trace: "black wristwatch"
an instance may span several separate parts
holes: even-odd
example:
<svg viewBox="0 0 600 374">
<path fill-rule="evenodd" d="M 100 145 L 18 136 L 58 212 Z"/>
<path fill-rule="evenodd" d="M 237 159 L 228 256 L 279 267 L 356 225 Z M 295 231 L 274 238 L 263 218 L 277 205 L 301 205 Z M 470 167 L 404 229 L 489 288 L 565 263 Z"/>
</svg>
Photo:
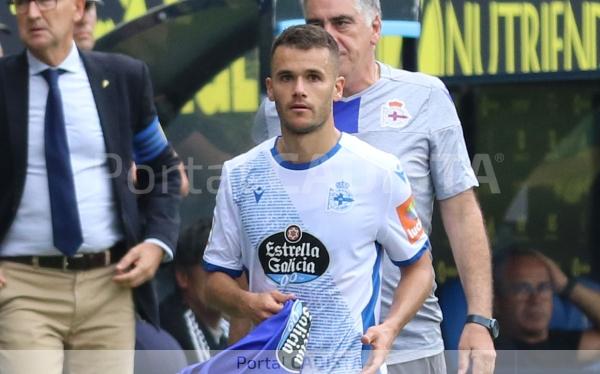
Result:
<svg viewBox="0 0 600 374">
<path fill-rule="evenodd" d="M 472 314 L 467 316 L 466 323 L 475 323 L 483 326 L 487 328 L 489 332 L 492 337 L 492 339 L 496 339 L 499 335 L 499 324 L 497 320 L 493 318 L 488 318 L 478 315 Z"/>
</svg>

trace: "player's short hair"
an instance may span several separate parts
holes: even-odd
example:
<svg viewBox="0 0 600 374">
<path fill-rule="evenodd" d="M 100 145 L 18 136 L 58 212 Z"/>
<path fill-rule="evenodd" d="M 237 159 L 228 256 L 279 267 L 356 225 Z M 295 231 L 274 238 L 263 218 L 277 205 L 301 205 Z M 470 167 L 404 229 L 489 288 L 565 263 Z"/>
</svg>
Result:
<svg viewBox="0 0 600 374">
<path fill-rule="evenodd" d="M 382 14 L 380 0 L 353 0 L 355 3 L 355 7 L 359 12 L 364 17 L 367 24 L 372 24 L 371 23 L 378 14 L 381 17 Z M 300 2 L 303 12 L 306 7 L 306 3 L 310 0 L 300 0 Z"/>
<path fill-rule="evenodd" d="M 315 48 L 322 48 L 327 49 L 332 57 L 335 68 L 337 69 L 339 58 L 339 48 L 334 38 L 322 28 L 314 25 L 308 25 L 298 25 L 289 27 L 275 39 L 271 51 L 271 59 L 272 59 L 277 48 L 284 46 L 302 50 L 307 50 Z"/>
</svg>

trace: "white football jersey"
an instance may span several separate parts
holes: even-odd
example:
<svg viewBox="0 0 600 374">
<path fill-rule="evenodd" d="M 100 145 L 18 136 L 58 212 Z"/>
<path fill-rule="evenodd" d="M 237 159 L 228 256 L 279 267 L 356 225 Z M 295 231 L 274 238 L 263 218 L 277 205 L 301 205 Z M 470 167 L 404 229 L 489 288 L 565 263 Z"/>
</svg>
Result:
<svg viewBox="0 0 600 374">
<path fill-rule="evenodd" d="M 276 289 L 294 294 L 306 303 L 313 317 L 308 349 L 308 364 L 322 372 L 352 373 L 362 367 L 360 338 L 369 327 L 378 323 L 383 247 L 394 264 L 401 266 L 411 264 L 429 250 L 429 241 L 416 211 L 407 177 L 396 157 L 378 150 L 350 135 L 344 133 L 335 147 L 314 161 L 305 164 L 286 162 L 276 150 L 277 138 L 269 139 L 248 152 L 225 163 L 217 199 L 212 232 L 204 257 L 204 266 L 210 271 L 222 271 L 236 277 L 247 268 L 251 292 L 262 292 Z"/>
</svg>

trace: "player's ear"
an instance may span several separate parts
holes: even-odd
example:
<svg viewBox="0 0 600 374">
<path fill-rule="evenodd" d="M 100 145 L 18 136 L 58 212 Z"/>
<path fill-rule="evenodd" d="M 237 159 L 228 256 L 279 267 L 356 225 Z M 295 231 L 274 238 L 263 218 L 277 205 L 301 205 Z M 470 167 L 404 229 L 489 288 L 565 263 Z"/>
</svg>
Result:
<svg viewBox="0 0 600 374">
<path fill-rule="evenodd" d="M 343 90 L 345 82 L 345 78 L 342 76 L 338 76 L 336 79 L 334 87 L 333 97 L 333 101 L 337 101 L 341 99 L 343 96 Z"/>
<path fill-rule="evenodd" d="M 378 13 L 373 19 L 371 23 L 371 36 L 370 40 L 372 45 L 376 46 L 381 36 L 382 24 L 381 17 Z"/>
</svg>

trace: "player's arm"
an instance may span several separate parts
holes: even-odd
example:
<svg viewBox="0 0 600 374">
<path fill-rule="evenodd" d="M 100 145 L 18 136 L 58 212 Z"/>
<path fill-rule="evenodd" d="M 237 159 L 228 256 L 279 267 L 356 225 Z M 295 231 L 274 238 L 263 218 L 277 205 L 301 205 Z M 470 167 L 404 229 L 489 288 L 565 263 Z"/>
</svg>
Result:
<svg viewBox="0 0 600 374">
<path fill-rule="evenodd" d="M 218 271 L 212 271 L 207 278 L 206 293 L 207 299 L 212 300 L 213 304 L 216 308 L 233 317 L 243 317 L 248 318 L 257 323 L 266 319 L 279 312 L 286 301 L 294 298 L 293 294 L 284 294 L 276 290 L 260 293 L 250 292 L 242 289 L 237 281 L 228 274 Z"/>
<path fill-rule="evenodd" d="M 402 329 L 414 316 L 423 304 L 433 285 L 434 278 L 430 253 L 428 250 L 419 253 L 420 257 L 414 262 L 409 265 L 401 267 L 401 279 L 396 288 L 392 304 L 388 316 L 381 324 L 369 328 L 363 336 L 361 340 L 363 344 L 370 344 L 373 349 L 373 353 L 370 358 L 362 373 L 367 374 L 376 373 L 379 368 L 385 361 L 387 354 L 391 348 L 395 339 Z"/>
<path fill-rule="evenodd" d="M 491 257 L 488 241 L 481 211 L 473 190 L 470 189 L 452 197 L 439 201 L 441 216 L 449 241 L 464 291 L 468 307 L 468 314 L 477 314 L 488 318 L 492 318 L 492 290 Z M 473 323 L 469 323 L 464 326 L 459 343 L 459 349 L 461 353 L 459 365 L 459 372 L 466 372 L 469 362 L 470 354 L 474 372 L 489 373 L 493 372 L 495 357 L 494 345 L 489 332 L 486 327 Z"/>
</svg>

